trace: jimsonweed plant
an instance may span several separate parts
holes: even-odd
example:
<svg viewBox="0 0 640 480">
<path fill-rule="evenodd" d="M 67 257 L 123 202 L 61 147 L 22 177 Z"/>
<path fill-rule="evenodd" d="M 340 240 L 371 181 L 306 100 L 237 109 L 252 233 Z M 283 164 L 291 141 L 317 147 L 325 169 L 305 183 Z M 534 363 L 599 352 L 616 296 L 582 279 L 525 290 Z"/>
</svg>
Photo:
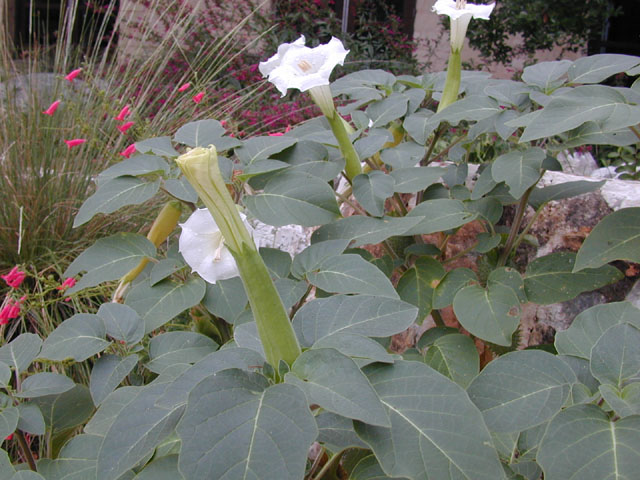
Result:
<svg viewBox="0 0 640 480">
<path fill-rule="evenodd" d="M 185 123 L 175 134 L 136 141 L 136 154 L 104 171 L 74 220 L 77 225 L 152 197 L 179 202 L 188 213 L 178 240 L 172 232 L 160 244 L 140 234 L 124 232 L 101 239 L 75 259 L 64 275 L 78 280 L 66 295 L 125 277 L 131 285 L 116 302 L 104 303 L 96 314 L 73 315 L 45 339 L 25 332 L 0 347 L 0 381 L 4 391 L 0 437 L 14 434 L 34 479 L 83 478 L 105 480 L 137 478 L 206 479 L 504 479 L 633 478 L 640 464 L 640 310 L 625 301 L 586 309 L 545 348 L 523 348 L 518 342 L 522 308 L 526 303 L 553 304 L 617 281 L 623 276 L 611 260 L 640 261 L 638 238 L 640 208 L 622 209 L 602 219 L 578 251 L 555 252 L 519 266 L 513 256 L 531 226 L 523 221 L 526 209 L 540 210 L 546 203 L 597 190 L 602 182 L 579 181 L 542 188 L 537 186 L 545 171 L 559 168 L 551 152 L 587 144 L 638 145 L 640 80 L 630 88 L 612 88 L 599 83 L 618 72 L 640 75 L 640 57 L 597 55 L 576 60 L 541 63 L 524 69 L 522 81 L 496 80 L 477 72 L 460 72 L 460 97 L 437 112 L 447 72 L 397 76 L 382 70 L 357 71 L 330 84 L 331 93 L 349 100 L 348 106 L 295 127 L 282 135 L 236 139 L 215 118 Z M 294 256 L 273 248 L 257 248 L 241 214 L 273 226 L 295 224 L 315 229 L 308 247 Z M 494 136 L 504 152 L 482 163 L 475 184 L 467 183 L 469 153 Z M 416 323 L 431 322 L 414 349 L 400 354 L 388 349 L 390 338 Z M 361 173 L 347 174 L 343 139 L 336 139 L 333 122 L 341 121 L 361 164 Z M 59 366 L 75 362 L 92 365 L 88 388 L 59 373 Z M 481 231 L 467 249 L 452 255 L 446 246 L 468 224 Z M 34 458 L 25 440 L 27 433 L 55 446 L 46 458 Z M 296 74 L 312 73 L 315 65 L 305 50 L 292 64 Z M 25 475 L 3 457 L 0 473 L 16 480 Z M 452 268 L 453 260 L 468 255 L 476 268 Z M 225 248 L 233 257 L 240 277 L 230 277 Z M 516 206 L 510 226 L 502 225 L 503 210 Z M 453 312 L 457 322 L 443 322 L 443 311 Z M 130 275 L 147 258 L 144 268 Z"/>
</svg>

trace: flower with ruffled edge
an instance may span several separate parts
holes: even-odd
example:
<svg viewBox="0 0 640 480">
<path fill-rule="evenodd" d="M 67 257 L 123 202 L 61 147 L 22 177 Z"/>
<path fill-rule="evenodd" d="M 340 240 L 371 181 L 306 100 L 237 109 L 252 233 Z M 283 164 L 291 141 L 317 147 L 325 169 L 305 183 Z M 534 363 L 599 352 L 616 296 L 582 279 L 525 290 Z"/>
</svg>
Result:
<svg viewBox="0 0 640 480">
<path fill-rule="evenodd" d="M 463 45 L 469 23 L 472 18 L 488 20 L 495 6 L 495 3 L 484 5 L 467 3 L 466 0 L 437 0 L 431 9 L 438 14 L 447 14 L 451 19 L 450 43 L 452 51 L 460 51 Z"/>
<path fill-rule="evenodd" d="M 207 209 L 203 208 L 195 210 L 185 223 L 181 224 L 182 230 L 179 239 L 179 250 L 187 264 L 207 282 L 213 284 L 217 281 L 234 277 L 239 275 L 235 259 L 224 243 L 224 238 L 218 226 Z M 254 231 L 246 220 L 246 216 L 240 212 L 241 218 L 250 234 Z"/>
</svg>

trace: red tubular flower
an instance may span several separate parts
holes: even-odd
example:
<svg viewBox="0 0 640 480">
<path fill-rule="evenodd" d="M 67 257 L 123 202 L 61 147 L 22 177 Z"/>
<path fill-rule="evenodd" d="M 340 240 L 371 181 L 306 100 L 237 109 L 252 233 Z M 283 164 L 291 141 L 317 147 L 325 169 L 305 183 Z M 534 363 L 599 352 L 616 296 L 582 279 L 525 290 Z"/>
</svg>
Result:
<svg viewBox="0 0 640 480">
<path fill-rule="evenodd" d="M 72 81 L 81 73 L 82 69 L 80 68 L 79 68 L 72 71 L 68 74 L 64 78 L 70 82 L 74 82 Z"/>
<path fill-rule="evenodd" d="M 128 129 L 130 129 L 134 124 L 134 122 L 130 121 L 116 127 L 119 129 L 122 134 L 126 133 Z"/>
<path fill-rule="evenodd" d="M 0 276 L 6 282 L 9 287 L 15 288 L 19 287 L 21 283 L 22 283 L 26 276 L 26 272 L 19 271 L 17 266 L 14 266 L 12 270 L 8 274 Z"/>
<path fill-rule="evenodd" d="M 85 143 L 88 140 L 84 139 L 73 139 L 69 140 L 64 140 L 64 141 L 67 145 L 68 149 L 70 149 L 78 145 Z"/>
<path fill-rule="evenodd" d="M 10 320 L 18 317 L 20 312 L 20 306 L 22 302 L 27 297 L 22 297 L 18 302 L 12 299 L 8 299 L 5 305 L 0 312 L 0 325 L 4 325 L 8 324 Z"/>
<path fill-rule="evenodd" d="M 131 113 L 129 107 L 129 105 L 125 105 L 116 117 L 114 117 L 115 120 L 120 121 L 124 121 L 125 118 Z"/>
<path fill-rule="evenodd" d="M 178 88 L 178 91 L 181 92 L 182 92 L 190 88 L 191 84 L 188 82 Z"/>
<path fill-rule="evenodd" d="M 64 281 L 60 286 L 56 287 L 59 290 L 65 290 L 66 288 L 70 288 L 74 286 L 76 283 L 76 279 L 72 277 L 68 277 Z"/>
<path fill-rule="evenodd" d="M 192 97 L 193 101 L 197 104 L 199 104 L 202 100 L 205 94 L 205 92 L 203 91 L 199 93 Z"/>
<path fill-rule="evenodd" d="M 136 152 L 136 149 L 135 144 L 130 144 L 126 149 L 119 153 L 121 155 L 128 159 L 132 154 Z"/>
<path fill-rule="evenodd" d="M 52 116 L 54 114 L 61 102 L 58 100 L 56 100 L 44 111 L 41 113 Z"/>
</svg>

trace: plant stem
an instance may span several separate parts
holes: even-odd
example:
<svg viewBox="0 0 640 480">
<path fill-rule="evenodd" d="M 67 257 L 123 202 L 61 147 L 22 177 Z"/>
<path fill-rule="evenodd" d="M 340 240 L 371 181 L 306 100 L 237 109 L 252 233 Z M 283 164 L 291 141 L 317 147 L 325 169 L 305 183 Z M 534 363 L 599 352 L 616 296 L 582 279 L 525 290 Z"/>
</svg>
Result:
<svg viewBox="0 0 640 480">
<path fill-rule="evenodd" d="M 332 115 L 325 115 L 328 121 L 335 137 L 338 142 L 339 147 L 345 159 L 345 172 L 348 179 L 352 181 L 355 176 L 362 173 L 362 169 L 359 157 L 350 139 L 345 127 L 343 120 L 335 110 Z"/>
<path fill-rule="evenodd" d="M 521 242 L 523 241 L 524 237 L 528 232 L 538 218 L 542 212 L 543 207 L 547 204 L 543 204 L 537 209 L 532 218 L 528 223 L 523 230 L 518 236 L 513 246 L 514 249 L 517 249 Z"/>
<path fill-rule="evenodd" d="M 436 326 L 439 327 L 444 327 L 446 326 L 444 321 L 439 311 L 435 309 L 431 310 L 431 315 L 433 319 Z"/>
<path fill-rule="evenodd" d="M 31 451 L 27 443 L 23 433 L 19 430 L 16 430 L 15 433 L 19 446 L 29 466 L 32 471 L 37 471 L 35 460 Z"/>
<path fill-rule="evenodd" d="M 630 130 L 635 134 L 638 139 L 640 139 L 640 131 L 634 126 L 629 126 Z"/>
<path fill-rule="evenodd" d="M 328 473 L 332 476 L 327 478 L 327 480 L 331 478 L 337 478 L 335 474 L 335 470 L 338 466 L 340 460 L 346 449 L 337 453 L 333 456 L 324 464 L 322 468 L 318 473 L 312 480 L 323 480 Z"/>
<path fill-rule="evenodd" d="M 520 228 L 528 202 L 528 198 L 538 182 L 527 189 L 521 198 L 518 204 L 513 222 L 504 248 L 502 251 L 497 263 L 497 267 L 501 267 L 505 265 L 508 258 L 512 250 Z"/>
<path fill-rule="evenodd" d="M 439 112 L 457 100 L 461 81 L 461 59 L 460 50 L 451 50 L 447 68 L 447 75 L 445 85 L 440 102 L 438 106 L 437 112 Z"/>
</svg>

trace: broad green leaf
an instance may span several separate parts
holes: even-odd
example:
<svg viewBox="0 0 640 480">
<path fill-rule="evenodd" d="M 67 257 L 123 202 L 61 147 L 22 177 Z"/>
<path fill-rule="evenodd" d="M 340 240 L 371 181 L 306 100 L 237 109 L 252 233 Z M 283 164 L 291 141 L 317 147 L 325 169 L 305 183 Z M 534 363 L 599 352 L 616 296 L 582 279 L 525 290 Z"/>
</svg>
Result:
<svg viewBox="0 0 640 480">
<path fill-rule="evenodd" d="M 447 121 L 453 125 L 455 125 L 464 120 L 469 121 L 478 121 L 501 112 L 498 102 L 492 98 L 484 95 L 471 95 L 448 106 L 446 108 L 430 118 L 429 123 L 437 125 L 443 121 Z"/>
<path fill-rule="evenodd" d="M 592 192 L 597 190 L 605 184 L 605 181 L 598 182 L 583 180 L 580 181 L 569 182 L 552 185 L 547 187 L 534 189 L 529 197 L 528 201 L 531 206 L 536 209 L 548 202 L 560 200 Z"/>
<path fill-rule="evenodd" d="M 533 260 L 527 267 L 524 279 L 525 292 L 529 301 L 539 304 L 553 304 L 573 299 L 582 292 L 591 291 L 619 280 L 624 276 L 616 267 L 607 265 L 597 268 L 584 269 L 572 274 L 576 257 L 574 252 L 557 252 Z"/>
<path fill-rule="evenodd" d="M 311 271 L 327 258 L 341 254 L 347 247 L 349 243 L 349 239 L 339 239 L 337 240 L 328 240 L 315 243 L 306 248 L 294 257 L 291 268 L 291 272 L 294 277 L 301 279 L 305 276 L 307 272 Z"/>
<path fill-rule="evenodd" d="M 109 394 L 117 388 L 127 375 L 131 372 L 138 362 L 138 357 L 134 354 L 123 358 L 113 355 L 104 355 L 95 362 L 90 377 L 90 391 L 93 402 L 96 406 L 100 405 L 106 398 Z"/>
<path fill-rule="evenodd" d="M 424 146 L 428 138 L 438 125 L 437 123 L 430 122 L 434 114 L 432 111 L 425 109 L 421 109 L 410 115 L 406 116 L 403 122 L 403 127 L 415 142 Z M 399 149 L 399 151 L 404 151 L 406 147 L 402 148 L 402 143 L 400 146 L 393 149 L 386 150 L 393 156 L 396 154 L 393 152 Z M 424 148 L 422 148 L 418 158 L 409 165 L 404 166 L 412 166 L 416 164 L 425 153 Z M 384 151 L 382 157 L 384 162 L 394 166 L 395 162 L 388 162 L 385 158 Z"/>
<path fill-rule="evenodd" d="M 283 279 L 288 277 L 290 272 L 292 261 L 291 257 L 289 253 L 275 248 L 260 247 L 259 249 L 260 255 L 272 276 L 279 279 Z"/>
<path fill-rule="evenodd" d="M 303 391 L 307 397 L 309 405 L 316 404 L 328 411 L 373 425 L 390 426 L 387 414 L 377 395 L 364 375 L 353 360 L 332 348 L 310 349 L 302 353 L 295 361 L 291 367 L 291 372 L 285 375 L 285 382 L 295 385 Z"/>
<path fill-rule="evenodd" d="M 368 244 L 374 244 L 379 243 L 393 236 L 401 235 L 405 235 L 409 229 L 419 224 L 424 218 L 417 215 L 415 218 L 399 217 L 390 217 L 376 218 L 354 215 L 336 221 L 323 226 L 316 230 L 312 236 L 312 242 L 316 243 L 329 240 L 344 239 L 353 241 L 352 247 L 357 247 Z"/>
<path fill-rule="evenodd" d="M 125 405 L 109 426 L 105 434 L 97 456 L 97 468 L 98 478 L 105 480 L 116 480 L 125 472 L 136 465 L 150 453 L 154 450 L 157 445 L 173 431 L 182 413 L 182 408 L 167 408 L 158 406 L 154 403 L 165 392 L 167 384 L 156 384 L 144 387 L 137 391 L 136 395 Z"/>
<path fill-rule="evenodd" d="M 135 476 L 133 480 L 183 480 L 184 478 L 178 469 L 178 455 L 168 455 L 154 460 L 148 464 Z"/>
<path fill-rule="evenodd" d="M 94 406 L 88 388 L 83 385 L 74 385 L 76 386 L 58 395 L 47 395 L 36 398 L 32 402 L 40 408 L 47 426 L 55 434 L 77 426 L 85 422 L 94 411 Z"/>
<path fill-rule="evenodd" d="M 588 268 L 596 268 L 614 260 L 627 260 L 633 262 L 640 262 L 640 207 L 634 207 L 617 210 L 603 218 L 594 228 L 584 242 L 578 252 L 574 268 L 575 272 Z"/>
<path fill-rule="evenodd" d="M 278 278 L 274 280 L 274 284 L 279 295 L 286 310 L 292 308 L 304 295 L 309 287 L 308 282 L 294 280 L 287 278 Z"/>
<path fill-rule="evenodd" d="M 393 298 L 398 298 L 398 294 L 389 280 L 379 269 L 356 254 L 344 254 L 328 258 L 318 265 L 315 271 L 307 273 L 307 280 L 313 285 L 325 291 L 336 293 L 354 293 L 376 295 Z"/>
<path fill-rule="evenodd" d="M 424 217 L 417 225 L 402 234 L 406 235 L 428 234 L 456 228 L 461 226 L 475 219 L 477 215 L 468 211 L 460 200 L 446 199 L 435 199 L 422 202 L 410 211 L 406 218 Z"/>
<path fill-rule="evenodd" d="M 328 348 L 332 348 L 347 356 L 352 358 L 360 368 L 373 362 L 393 363 L 394 359 L 392 355 L 388 353 L 380 343 L 366 336 L 357 334 L 341 332 L 336 334 L 323 337 L 314 343 L 312 349 Z"/>
<path fill-rule="evenodd" d="M 150 361 L 145 366 L 155 373 L 159 373 L 166 368 L 177 363 L 194 363 L 216 350 L 218 346 L 213 340 L 206 336 L 195 332 L 183 331 L 171 331 L 153 337 L 149 344 L 149 355 Z"/>
<path fill-rule="evenodd" d="M 187 480 L 218 478 L 299 480 L 304 476 L 306 459 L 309 448 L 317 436 L 317 428 L 302 391 L 292 385 L 280 384 L 270 386 L 263 376 L 233 369 L 220 372 L 201 381 L 191 393 L 184 415 L 177 428 L 182 444 L 179 465 L 180 470 Z"/>
<path fill-rule="evenodd" d="M 49 480 L 42 477 L 39 473 L 29 470 L 22 470 L 18 471 L 11 477 L 7 480 Z"/>
<path fill-rule="evenodd" d="M 465 389 L 474 377 L 479 373 L 479 355 L 473 340 L 468 336 L 456 333 L 456 334 L 445 335 L 437 339 L 428 349 L 424 358 L 425 363 L 452 380 Z"/>
<path fill-rule="evenodd" d="M 446 274 L 438 284 L 433 292 L 432 307 L 436 309 L 442 309 L 452 304 L 456 294 L 459 290 L 473 283 L 477 283 L 478 281 L 476 274 L 471 270 L 467 268 L 457 268 L 446 273 Z"/>
<path fill-rule="evenodd" d="M 445 171 L 443 167 L 412 167 L 408 168 L 402 168 L 394 169 L 390 175 L 395 180 L 394 191 L 400 193 L 414 193 L 425 189 L 439 180 Z"/>
<path fill-rule="evenodd" d="M 324 180 L 302 172 L 294 172 L 284 171 L 271 178 L 265 186 L 264 191 L 256 195 L 245 197 L 244 201 L 251 213 L 265 223 L 275 226 L 294 224 L 305 226 L 315 226 L 328 223 L 340 216 L 334 192 Z"/>
<path fill-rule="evenodd" d="M 88 434 L 97 435 L 103 437 L 111 426 L 120 413 L 136 396 L 144 387 L 125 386 L 117 389 L 109 394 L 98 407 L 93 415 L 84 427 L 84 432 Z"/>
<path fill-rule="evenodd" d="M 75 436 L 65 444 L 55 459 L 41 459 L 37 464 L 39 472 L 49 480 L 92 480 L 96 479 L 96 455 L 102 441 L 102 437 L 95 435 L 81 434 Z M 117 480 L 129 480 L 132 476 L 124 476 Z"/>
<path fill-rule="evenodd" d="M 594 345 L 591 351 L 590 364 L 592 374 L 600 383 L 613 385 L 618 388 L 622 388 L 628 380 L 640 374 L 640 329 L 625 323 L 623 324 L 615 325 L 606 330 Z"/>
<path fill-rule="evenodd" d="M 415 264 L 404 273 L 398 281 L 397 290 L 402 300 L 419 308 L 417 321 L 421 324 L 424 319 L 432 311 L 432 301 L 435 289 L 446 273 L 441 263 L 429 257 L 421 257 L 416 260 Z"/>
<path fill-rule="evenodd" d="M 640 328 L 640 311 L 629 302 L 616 302 L 608 304 L 597 305 L 588 309 L 577 315 L 568 329 L 556 333 L 555 346 L 559 354 L 576 356 L 589 360 L 591 355 L 591 350 L 604 332 L 614 325 L 628 323 Z"/>
<path fill-rule="evenodd" d="M 105 339 L 106 332 L 104 323 L 99 316 L 91 314 L 77 314 L 62 322 L 47 338 L 43 343 L 39 358 L 55 361 L 62 361 L 70 358 L 77 362 L 81 362 L 107 348 L 111 343 Z"/>
<path fill-rule="evenodd" d="M 402 301 L 378 296 L 358 295 L 354 296 L 337 295 L 327 298 L 310 300 L 296 314 L 293 320 L 293 326 L 302 347 L 310 347 L 323 337 L 345 333 L 356 334 L 373 337 L 387 337 L 406 330 L 415 320 L 417 312 L 417 308 Z"/>
<path fill-rule="evenodd" d="M 404 480 L 398 477 L 393 478 L 386 475 L 375 456 L 376 455 L 369 455 L 358 462 L 348 479 L 351 480 Z"/>
<path fill-rule="evenodd" d="M 501 155 L 492 163 L 491 172 L 493 179 L 497 182 L 505 182 L 509 188 L 509 193 L 515 198 L 521 198 L 525 191 L 529 188 L 537 183 L 540 178 L 542 163 L 546 156 L 545 151 L 535 146 L 524 151 L 514 151 Z"/>
<path fill-rule="evenodd" d="M 163 325 L 185 310 L 198 304 L 202 299 L 205 293 L 205 283 L 201 278 L 192 277 L 184 283 L 177 283 L 170 280 L 165 280 L 151 287 L 147 281 L 142 281 L 131 288 L 126 298 L 125 303 L 141 315 L 145 325 L 145 334 Z"/>
<path fill-rule="evenodd" d="M 466 330 L 482 339 L 499 345 L 510 346 L 512 342 L 512 336 L 519 324 L 520 312 L 520 299 L 518 293 L 523 287 L 523 283 L 517 272 L 509 272 L 512 281 L 505 282 L 510 286 L 506 286 L 503 278 L 504 270 L 495 270 L 490 274 L 486 290 L 477 285 L 467 286 L 457 292 L 454 298 L 453 305 L 454 311 L 459 321 Z"/>
<path fill-rule="evenodd" d="M 260 175 L 285 169 L 289 167 L 287 163 L 277 160 L 265 159 L 267 160 L 259 160 L 251 164 L 244 169 L 242 174 L 238 175 L 237 179 L 244 181 L 254 177 Z"/>
<path fill-rule="evenodd" d="M 0 411 L 0 438 L 4 439 L 15 431 L 17 427 L 19 419 L 19 409 L 16 407 L 8 407 Z"/>
<path fill-rule="evenodd" d="M 335 453 L 351 447 L 364 448 L 368 448 L 366 444 L 356 436 L 352 420 L 333 413 L 324 411 L 316 416 L 316 420 L 319 431 L 317 441 L 321 443 L 331 451 Z"/>
<path fill-rule="evenodd" d="M 618 73 L 627 71 L 640 64 L 640 59 L 634 56 L 617 54 L 598 54 L 576 59 L 568 70 L 568 78 L 571 83 L 599 83 L 605 80 L 609 77 Z"/>
<path fill-rule="evenodd" d="M 612 131 L 608 129 L 604 129 L 595 122 L 590 121 L 583 124 L 579 127 L 570 131 L 565 134 L 566 138 L 561 145 L 562 149 L 566 149 L 573 148 L 584 145 L 605 145 L 624 146 L 634 144 L 639 140 L 636 135 L 628 128 Z M 550 151 L 555 149 L 549 148 Z"/>
<path fill-rule="evenodd" d="M 234 329 L 234 337 L 235 344 L 239 347 L 252 350 L 260 354 L 263 359 L 266 357 L 257 329 L 257 325 L 255 321 L 251 321 L 237 325 Z"/>
<path fill-rule="evenodd" d="M 361 88 L 365 86 L 376 85 L 391 87 L 396 81 L 396 77 L 392 74 L 384 70 L 378 69 L 367 69 L 354 72 L 344 76 L 332 83 L 332 89 L 334 95 L 343 94 L 350 94 L 342 90 L 345 86 L 355 86 L 354 94 L 358 92 L 357 88 Z"/>
<path fill-rule="evenodd" d="M 72 277 L 83 271 L 86 272 L 76 284 L 66 292 L 72 294 L 86 288 L 98 285 L 103 282 L 119 279 L 135 267 L 144 257 L 155 257 L 156 249 L 152 242 L 142 235 L 130 233 L 120 233 L 115 235 L 97 240 L 94 244 L 78 256 L 64 272 L 63 277 Z"/>
<path fill-rule="evenodd" d="M 353 180 L 353 194 L 356 200 L 364 207 L 367 212 L 373 216 L 380 217 L 384 214 L 385 210 L 384 208 L 386 199 L 393 195 L 394 191 L 394 179 L 389 175 L 381 171 L 375 170 L 374 171 L 357 175 Z"/>
<path fill-rule="evenodd" d="M 17 406 L 20 416 L 17 427 L 18 429 L 33 435 L 44 435 L 46 427 L 42 413 L 36 404 L 22 403 Z"/>
<path fill-rule="evenodd" d="M 210 145 L 215 145 L 219 138 L 225 133 L 225 129 L 219 121 L 212 119 L 206 119 L 187 123 L 178 129 L 174 137 L 174 141 L 184 144 L 190 147 L 207 147 Z"/>
<path fill-rule="evenodd" d="M 418 341 L 415 348 L 419 351 L 425 350 L 426 348 L 431 346 L 440 338 L 446 335 L 456 334 L 459 333 L 459 330 L 453 327 L 448 327 L 433 327 L 425 331 Z M 420 361 L 424 360 L 421 357 Z"/>
<path fill-rule="evenodd" d="M 7 364 L 2 361 L 0 361 L 0 387 L 6 387 L 8 386 L 12 376 L 12 373 L 10 368 Z"/>
<path fill-rule="evenodd" d="M 118 341 L 122 341 L 130 345 L 137 343 L 141 340 L 144 335 L 144 323 L 136 311 L 126 305 L 115 303 L 103 303 L 99 308 L 97 314 L 103 320 L 106 330 L 106 334 Z"/>
<path fill-rule="evenodd" d="M 611 385 L 599 385 L 599 392 L 604 400 L 615 412 L 619 416 L 622 418 L 633 415 L 640 415 L 640 382 L 635 382 L 627 385 L 620 390 Z"/>
<path fill-rule="evenodd" d="M 541 62 L 525 67 L 522 74 L 522 80 L 528 84 L 536 86 L 548 93 L 552 90 L 560 86 L 564 83 L 564 76 L 572 65 L 572 62 L 568 60 L 561 60 L 557 61 Z"/>
<path fill-rule="evenodd" d="M 60 374 L 48 372 L 40 372 L 26 378 L 22 383 L 20 392 L 13 394 L 17 397 L 26 398 L 32 398 L 60 394 L 72 389 L 75 385 L 73 381 L 67 376 Z"/>
<path fill-rule="evenodd" d="M 13 467 L 6 451 L 0 448 L 0 478 L 10 478 L 15 473 L 15 469 Z"/>
<path fill-rule="evenodd" d="M 187 202 L 196 203 L 198 200 L 198 196 L 196 192 L 184 176 L 177 179 L 167 179 L 164 183 L 164 189 L 171 195 L 179 199 Z"/>
<path fill-rule="evenodd" d="M 377 129 L 373 129 L 368 132 L 368 136 L 362 137 L 355 141 L 354 146 L 359 158 L 364 159 L 372 156 L 379 152 L 385 144 L 393 140 L 393 135 L 388 130 L 379 128 Z"/>
<path fill-rule="evenodd" d="M 166 136 L 160 137 L 147 139 L 135 143 L 136 150 L 141 153 L 151 152 L 154 154 L 166 157 L 176 157 L 180 154 L 173 148 L 170 137 Z"/>
<path fill-rule="evenodd" d="M 216 281 L 216 284 L 206 284 L 206 292 L 202 302 L 206 309 L 214 315 L 223 319 L 230 324 L 234 324 L 237 318 L 246 308 L 248 302 L 248 298 L 245 291 L 240 277 L 234 277 L 229 279 Z"/>
<path fill-rule="evenodd" d="M 23 333 L 7 344 L 0 347 L 0 361 L 12 367 L 20 374 L 27 369 L 38 355 L 41 349 L 42 339 L 37 335 L 30 333 Z"/>
<path fill-rule="evenodd" d="M 425 150 L 423 146 L 413 142 L 409 141 L 400 143 L 398 146 L 385 149 L 380 154 L 382 160 L 385 164 L 389 165 L 395 169 L 412 168 L 416 168 L 416 166 L 424 156 Z M 435 168 L 433 167 L 423 167 L 426 168 Z"/>
<path fill-rule="evenodd" d="M 550 423 L 542 440 L 536 459 L 544 471 L 545 480 L 574 480 L 587 478 L 600 479 L 632 479 L 637 477 L 640 460 L 640 416 L 630 416 L 614 422 L 610 420 L 607 414 L 595 405 L 579 405 L 568 408 L 556 415 Z"/>
<path fill-rule="evenodd" d="M 108 181 L 120 176 L 132 176 L 147 175 L 153 173 L 160 173 L 165 175 L 169 173 L 169 164 L 163 158 L 153 155 L 140 154 L 125 160 L 114 165 L 101 172 L 96 179 L 96 183 L 101 186 Z"/>
<path fill-rule="evenodd" d="M 474 248 L 474 250 L 480 253 L 486 253 L 492 250 L 498 246 L 502 242 L 502 237 L 500 234 L 492 235 L 486 232 L 481 232 L 476 238 L 477 242 Z M 496 200 L 491 198 L 483 199 L 484 200 Z M 500 205 L 500 210 L 502 213 L 502 208 Z"/>
<path fill-rule="evenodd" d="M 394 92 L 389 97 L 369 105 L 365 112 L 372 122 L 372 127 L 384 127 L 390 122 L 399 118 L 406 114 L 408 106 L 408 98 L 404 95 L 400 93 Z"/>
<path fill-rule="evenodd" d="M 156 194 L 159 189 L 161 181 L 159 179 L 154 181 L 147 182 L 131 176 L 121 176 L 107 181 L 100 185 L 94 194 L 87 198 L 78 211 L 75 217 L 73 226 L 77 227 L 86 223 L 98 213 L 110 214 L 123 207 L 129 205 L 139 205 L 149 200 Z"/>
<path fill-rule="evenodd" d="M 504 479 L 504 474 L 490 436 L 481 414 L 461 387 L 426 365 L 416 362 L 397 361 L 392 365 L 374 365 L 367 367 L 365 371 L 372 385 L 387 408 L 391 422 L 391 428 L 378 427 L 355 422 L 357 435 L 372 448 L 385 473 L 389 475 L 424 480 L 428 478 L 490 480 Z"/>
<path fill-rule="evenodd" d="M 594 392 L 598 390 L 599 383 L 592 375 L 590 371 L 590 365 L 588 360 L 583 358 L 567 355 L 558 355 L 556 356 L 569 365 L 569 366 L 574 372 L 579 382 L 583 384 L 590 392 Z"/>
<path fill-rule="evenodd" d="M 160 260 L 152 266 L 150 274 L 150 284 L 152 286 L 167 278 L 176 272 L 184 268 L 186 264 L 181 256 L 174 256 L 176 257 L 167 258 Z"/>
<path fill-rule="evenodd" d="M 543 423 L 555 415 L 564 405 L 569 395 L 572 385 L 578 380 L 569 366 L 552 354 L 539 350 L 523 350 L 506 354 L 490 362 L 472 382 L 467 389 L 469 396 L 483 414 L 486 424 L 492 432 L 517 433 Z"/>
<path fill-rule="evenodd" d="M 552 98 L 550 102 L 537 114 L 533 118 L 526 127 L 519 141 L 526 142 L 563 133 L 578 127 L 586 122 L 590 121 L 599 123 L 605 132 L 615 131 L 633 125 L 640 123 L 640 106 L 628 104 L 624 96 L 612 88 L 601 85 L 587 85 L 570 89 Z M 518 120 L 525 118 L 520 116 Z"/>
<path fill-rule="evenodd" d="M 236 149 L 235 152 L 239 159 L 246 165 L 250 165 L 257 161 L 267 159 L 272 155 L 276 154 L 293 145 L 297 142 L 297 139 L 289 136 L 266 136 L 264 137 L 256 137 L 246 140 L 241 147 Z"/>
<path fill-rule="evenodd" d="M 175 406 L 186 403 L 188 395 L 199 382 L 208 377 L 215 374 L 220 371 L 228 369 L 255 370 L 261 368 L 264 362 L 264 357 L 257 353 L 251 350 L 242 348 L 224 348 L 208 355 L 183 372 L 180 376 L 169 385 L 165 393 L 156 403 L 160 406 Z"/>
</svg>

